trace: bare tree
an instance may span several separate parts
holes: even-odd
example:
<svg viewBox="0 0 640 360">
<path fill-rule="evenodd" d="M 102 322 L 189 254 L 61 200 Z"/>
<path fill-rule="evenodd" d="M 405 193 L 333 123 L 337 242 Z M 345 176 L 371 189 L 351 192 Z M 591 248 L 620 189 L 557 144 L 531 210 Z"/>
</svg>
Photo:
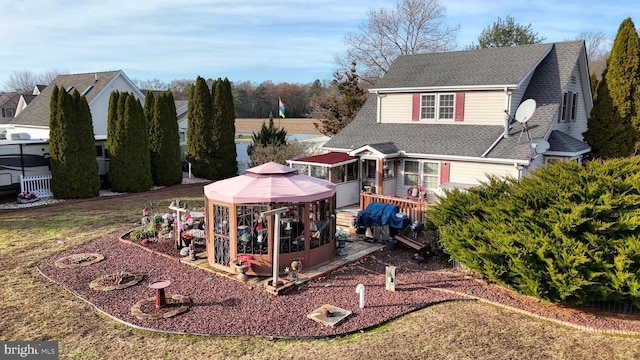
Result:
<svg viewBox="0 0 640 360">
<path fill-rule="evenodd" d="M 163 91 L 168 89 L 169 85 L 163 82 L 158 79 L 144 80 L 136 79 L 132 79 L 132 81 L 138 88 L 142 90 Z"/>
<path fill-rule="evenodd" d="M 374 82 L 388 70 L 391 63 L 400 55 L 406 55 L 445 51 L 455 48 L 455 40 L 459 25 L 452 27 L 447 26 L 443 21 L 447 9 L 436 0 L 401 0 L 393 11 L 383 9 L 367 12 L 369 20 L 367 24 L 361 27 L 361 34 L 350 33 L 345 36 L 345 44 L 349 46 L 347 55 L 335 58 L 343 69 L 349 69 L 350 65 L 355 62 L 364 69 L 360 72 L 364 81 Z"/>
<path fill-rule="evenodd" d="M 10 74 L 4 85 L 7 91 L 13 91 L 23 93 L 31 93 L 36 85 L 48 85 L 59 75 L 68 73 L 69 72 L 55 69 L 43 72 L 37 75 L 28 70 L 15 71 Z"/>
<path fill-rule="evenodd" d="M 591 72 L 595 74 L 597 78 L 601 78 L 603 72 L 606 67 L 606 61 L 610 53 L 612 45 L 612 40 L 602 32 L 598 32 L 583 32 L 576 36 L 575 40 L 584 40 L 586 47 L 587 57 L 589 61 L 589 67 Z"/>
</svg>

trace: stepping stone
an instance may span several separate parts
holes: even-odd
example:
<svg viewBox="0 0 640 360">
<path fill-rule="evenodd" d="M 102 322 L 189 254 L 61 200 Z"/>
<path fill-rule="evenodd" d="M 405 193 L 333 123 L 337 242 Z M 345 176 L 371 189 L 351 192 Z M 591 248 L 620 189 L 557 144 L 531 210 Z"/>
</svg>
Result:
<svg viewBox="0 0 640 360">
<path fill-rule="evenodd" d="M 325 304 L 320 307 L 307 314 L 307 318 L 315 321 L 321 323 L 323 326 L 327 326 L 333 328 L 337 326 L 343 322 L 346 318 L 352 314 L 352 311 L 344 309 L 329 304 Z"/>
</svg>

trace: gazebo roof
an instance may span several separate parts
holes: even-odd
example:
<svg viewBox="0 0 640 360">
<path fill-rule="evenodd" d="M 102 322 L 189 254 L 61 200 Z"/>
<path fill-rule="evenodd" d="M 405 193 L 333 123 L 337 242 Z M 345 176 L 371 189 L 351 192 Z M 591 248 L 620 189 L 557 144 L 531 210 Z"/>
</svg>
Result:
<svg viewBox="0 0 640 360">
<path fill-rule="evenodd" d="M 331 182 L 301 174 L 295 169 L 274 162 L 271 162 L 248 169 L 245 174 L 212 183 L 204 187 L 204 194 L 209 199 L 229 203 L 264 203 L 279 202 L 284 203 L 309 202 L 328 198 L 333 196 L 336 191 L 336 185 Z"/>
</svg>

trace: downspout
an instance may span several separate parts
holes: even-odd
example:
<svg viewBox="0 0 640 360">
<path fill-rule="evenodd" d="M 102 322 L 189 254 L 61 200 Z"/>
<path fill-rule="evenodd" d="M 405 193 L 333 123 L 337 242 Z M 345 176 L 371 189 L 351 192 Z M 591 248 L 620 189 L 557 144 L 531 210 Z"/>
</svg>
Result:
<svg viewBox="0 0 640 360">
<path fill-rule="evenodd" d="M 376 123 L 381 123 L 381 112 L 382 108 L 381 103 L 383 97 L 386 95 L 380 94 L 378 90 L 377 90 L 373 92 L 376 94 L 377 100 L 376 107 L 377 105 L 376 112 Z"/>
<path fill-rule="evenodd" d="M 509 131 L 511 117 L 510 114 L 511 92 L 506 86 L 504 89 L 506 95 L 505 106 L 505 117 L 504 128 L 503 132 L 491 145 L 480 157 L 485 158 L 488 154 L 488 153 L 492 151 L 503 138 L 509 138 L 510 129 Z"/>
</svg>

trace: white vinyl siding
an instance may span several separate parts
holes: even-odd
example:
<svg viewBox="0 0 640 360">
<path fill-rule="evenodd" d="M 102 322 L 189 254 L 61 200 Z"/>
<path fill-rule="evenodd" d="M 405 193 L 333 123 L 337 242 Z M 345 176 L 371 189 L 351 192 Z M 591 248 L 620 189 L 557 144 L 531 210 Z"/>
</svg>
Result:
<svg viewBox="0 0 640 360">
<path fill-rule="evenodd" d="M 468 184 L 480 184 L 480 182 L 485 182 L 488 180 L 487 173 L 501 177 L 513 176 L 512 177 L 517 178 L 518 172 L 516 168 L 511 164 L 471 163 L 473 162 L 460 162 L 452 161 L 450 165 L 449 174 L 449 181 L 453 183 Z"/>
<path fill-rule="evenodd" d="M 412 94 L 389 94 L 385 96 L 377 99 L 381 102 L 381 118 L 383 123 L 407 123 L 412 122 L 412 108 L 413 98 Z M 369 96 L 375 96 L 374 94 Z"/>
<path fill-rule="evenodd" d="M 465 99 L 464 124 L 483 125 L 498 125 L 503 126 L 505 119 L 505 107 L 506 95 L 504 91 L 471 91 L 466 92 Z"/>
<path fill-rule="evenodd" d="M 464 121 L 458 124 L 489 125 L 504 125 L 505 95 L 504 91 L 470 91 L 465 93 L 464 116 Z M 412 109 L 413 99 L 412 94 L 389 94 L 378 99 L 381 103 L 381 123 L 412 123 Z"/>
</svg>

